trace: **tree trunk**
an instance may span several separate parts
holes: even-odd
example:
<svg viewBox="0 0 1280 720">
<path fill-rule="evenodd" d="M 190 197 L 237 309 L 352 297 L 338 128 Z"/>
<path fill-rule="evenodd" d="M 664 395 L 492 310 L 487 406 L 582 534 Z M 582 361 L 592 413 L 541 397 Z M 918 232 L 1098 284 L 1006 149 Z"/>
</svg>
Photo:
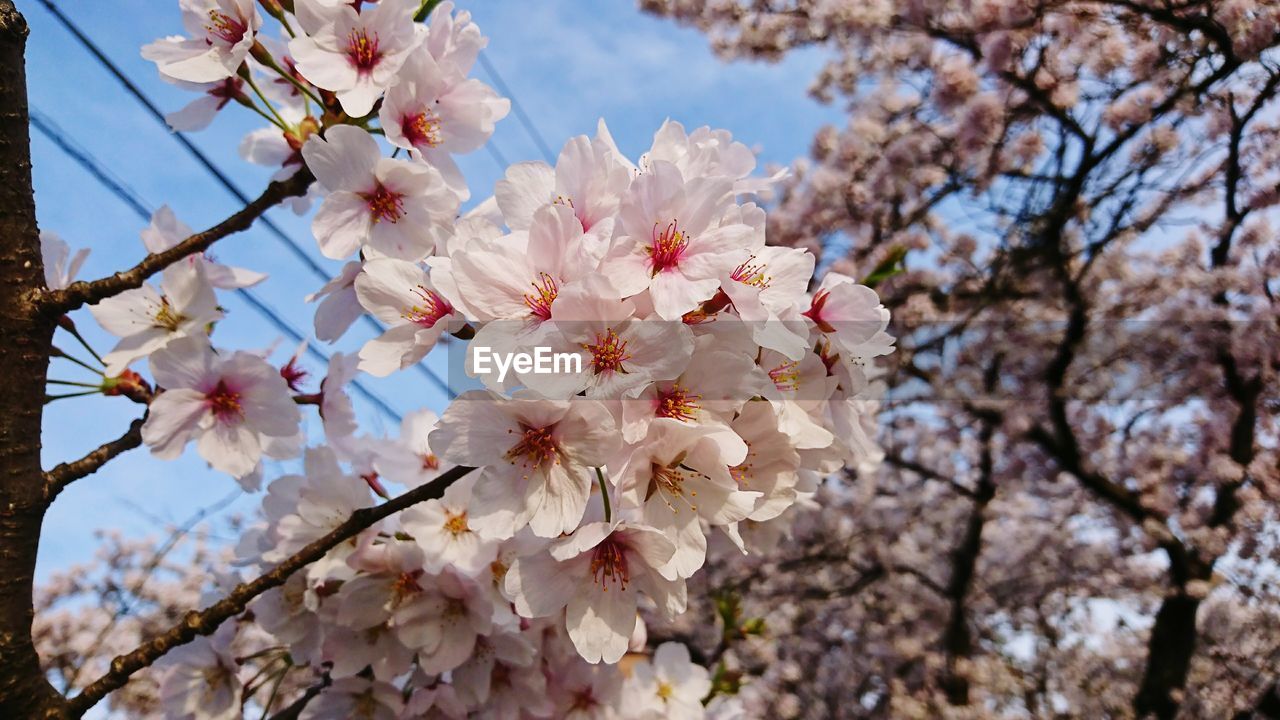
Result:
<svg viewBox="0 0 1280 720">
<path fill-rule="evenodd" d="M 55 320 L 40 313 L 35 302 L 44 282 L 32 187 L 24 56 L 27 25 L 10 0 L 0 0 L 0 718 L 44 718 L 61 716 L 64 701 L 43 675 L 31 637 L 33 576 L 45 507 L 40 456 L 41 421 L 48 356 Z"/>
</svg>

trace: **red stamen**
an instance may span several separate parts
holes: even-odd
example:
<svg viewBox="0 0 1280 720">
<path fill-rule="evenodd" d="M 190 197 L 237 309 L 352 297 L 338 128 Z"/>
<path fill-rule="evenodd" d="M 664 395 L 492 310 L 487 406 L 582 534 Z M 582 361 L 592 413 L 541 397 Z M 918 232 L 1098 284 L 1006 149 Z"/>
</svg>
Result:
<svg viewBox="0 0 1280 720">
<path fill-rule="evenodd" d="M 776 388 L 782 391 L 794 391 L 798 390 L 800 382 L 800 372 L 798 368 L 799 363 L 796 361 L 787 361 L 768 371 L 768 375 L 774 383 Z"/>
<path fill-rule="evenodd" d="M 543 321 L 549 320 L 551 316 L 551 306 L 558 294 L 558 285 L 555 279 L 544 271 L 538 274 L 539 280 L 530 284 L 534 289 L 534 294 L 524 294 L 525 305 L 529 307 L 532 315 Z"/>
<path fill-rule="evenodd" d="M 657 399 L 656 416 L 676 419 L 685 422 L 693 421 L 700 407 L 697 403 L 701 396 L 693 393 L 677 383 L 665 390 L 660 390 Z"/>
<path fill-rule="evenodd" d="M 360 73 L 368 73 L 374 68 L 381 58 L 381 54 L 379 50 L 379 40 L 376 32 L 371 38 L 365 29 L 353 30 L 348 34 L 348 46 L 347 53 L 349 61 Z"/>
<path fill-rule="evenodd" d="M 450 303 L 434 291 L 422 285 L 418 285 L 411 292 L 421 300 L 421 304 L 415 304 L 402 311 L 401 316 L 407 320 L 426 328 L 430 328 L 443 318 L 453 313 L 454 309 Z"/>
<path fill-rule="evenodd" d="M 607 371 L 615 371 L 626 372 L 622 367 L 623 363 L 631 357 L 626 351 L 627 341 L 620 339 L 613 329 L 609 328 L 604 335 L 597 333 L 594 344 L 583 344 L 583 348 L 592 354 L 592 365 L 595 373 L 600 374 Z"/>
<path fill-rule="evenodd" d="M 765 263 L 751 264 L 757 257 L 752 255 L 731 273 L 730 278 L 737 282 L 762 289 L 769 288 L 772 278 L 763 272 L 766 267 Z"/>
<path fill-rule="evenodd" d="M 604 592 L 608 591 L 610 582 L 616 584 L 620 590 L 625 591 L 630 580 L 625 548 L 619 543 L 609 537 L 594 549 L 590 566 L 590 571 L 596 584 L 600 585 Z"/>
<path fill-rule="evenodd" d="M 404 196 L 400 194 L 390 190 L 379 182 L 373 191 L 366 193 L 360 193 L 360 197 L 366 201 L 373 222 L 377 223 L 386 220 L 394 224 L 404 216 Z"/>
<path fill-rule="evenodd" d="M 206 31 L 211 37 L 215 37 L 229 45 L 236 45 L 243 39 L 248 29 L 245 23 L 238 18 L 234 18 L 218 10 L 209 10 L 209 21 L 205 26 Z M 212 40 L 208 41 L 212 44 Z"/>
<path fill-rule="evenodd" d="M 402 118 L 401 125 L 401 131 L 411 145 L 434 147 L 442 143 L 441 124 L 441 119 L 438 115 L 428 108 L 415 115 L 407 115 Z"/>
<path fill-rule="evenodd" d="M 216 419 L 223 421 L 238 421 L 243 419 L 243 412 L 240 393 L 231 389 L 224 379 L 220 379 L 213 390 L 206 394 L 206 402 Z"/>
<path fill-rule="evenodd" d="M 656 275 L 660 273 L 677 267 L 689 243 L 689 238 L 687 233 L 680 231 L 677 220 L 667 225 L 665 229 L 660 232 L 658 222 L 653 226 L 651 246 L 646 250 L 650 257 L 650 264 L 652 275 Z"/>
<path fill-rule="evenodd" d="M 553 434 L 553 426 L 535 428 L 520 423 L 520 429 L 522 434 L 520 440 L 507 451 L 505 457 L 514 465 L 518 460 L 523 467 L 531 467 L 536 470 L 543 469 L 560 462 L 561 451 Z"/>
</svg>

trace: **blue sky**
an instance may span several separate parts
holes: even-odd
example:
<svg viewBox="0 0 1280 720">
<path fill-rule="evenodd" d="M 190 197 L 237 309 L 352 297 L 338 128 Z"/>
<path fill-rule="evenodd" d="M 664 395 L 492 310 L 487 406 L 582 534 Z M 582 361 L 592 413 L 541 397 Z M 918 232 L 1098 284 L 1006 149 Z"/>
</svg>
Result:
<svg viewBox="0 0 1280 720">
<path fill-rule="evenodd" d="M 603 116 L 624 151 L 634 157 L 648 147 L 652 134 L 668 116 L 688 126 L 723 127 L 760 152 L 762 163 L 786 163 L 805 152 L 816 128 L 839 119 L 839 112 L 810 101 L 804 92 L 822 60 L 813 54 L 792 54 L 784 64 L 723 63 L 712 55 L 702 34 L 642 14 L 626 2 L 490 0 L 464 3 L 491 41 L 486 54 L 555 153 L 572 134 L 591 134 Z M 68 137 L 105 165 L 150 206 L 168 203 L 185 222 L 199 229 L 216 222 L 239 207 L 62 27 L 35 0 L 18 0 L 31 26 L 27 60 L 31 106 L 58 124 Z M 165 522 L 178 522 L 237 487 L 231 478 L 210 471 L 192 451 L 173 463 L 157 461 L 139 448 L 66 490 L 50 510 L 41 544 L 39 575 L 91 557 L 96 528 L 119 528 L 129 535 L 160 534 Z M 136 214 L 33 128 L 32 139 L 37 208 L 41 228 L 57 232 L 73 246 L 93 248 L 81 278 L 99 277 L 136 262 L 143 254 Z M 159 79 L 153 66 L 139 57 L 140 46 L 158 37 L 182 32 L 176 0 L 114 0 L 108 3 L 62 0 L 57 4 L 166 112 L 181 107 L 191 96 Z M 301 300 L 321 284 L 267 232 L 258 228 L 218 243 L 213 252 L 220 261 L 272 274 L 256 291 L 296 327 L 310 333 L 312 308 Z M 142 408 L 122 398 L 58 400 L 47 407 L 43 435 L 45 467 L 76 457 L 122 432 Z M 242 134 L 258 126 L 249 112 L 232 110 L 192 139 L 251 196 L 265 185 L 269 172 L 241 161 L 235 151 Z M 229 313 L 214 337 L 220 346 L 246 349 L 270 346 L 281 335 L 234 294 L 222 294 Z M 407 372 L 385 379 L 365 378 L 367 385 L 401 413 L 421 407 L 441 409 L 446 398 L 417 373 Z M 492 143 L 509 162 L 543 159 L 536 144 L 513 116 L 500 123 Z M 482 151 L 460 159 L 475 198 L 487 197 L 502 170 L 489 153 Z M 335 273 L 340 264 L 321 258 L 308 231 L 308 220 L 278 209 L 271 216 L 324 267 Z M 366 431 L 394 430 L 395 422 L 358 397 L 357 408 Z M 88 312 L 74 316 L 100 353 L 110 349 L 113 340 L 97 330 Z M 354 352 L 370 334 L 358 325 L 332 349 Z M 89 379 L 85 372 L 59 360 L 49 376 L 69 380 Z M 258 498 L 247 495 L 222 512 L 252 512 Z M 60 333 L 58 344 L 70 353 L 76 349 L 73 339 Z M 282 340 L 275 357 L 282 361 L 293 345 Z M 317 429 L 314 413 L 304 413 L 312 430 Z M 268 467 L 268 479 L 288 468 Z M 479 67 L 476 76 L 493 83 Z"/>
</svg>

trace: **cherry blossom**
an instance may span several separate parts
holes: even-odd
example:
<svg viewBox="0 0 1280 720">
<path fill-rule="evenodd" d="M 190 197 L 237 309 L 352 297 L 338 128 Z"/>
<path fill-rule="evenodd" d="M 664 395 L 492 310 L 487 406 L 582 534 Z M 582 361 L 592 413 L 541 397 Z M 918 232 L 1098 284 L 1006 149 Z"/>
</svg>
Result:
<svg viewBox="0 0 1280 720">
<path fill-rule="evenodd" d="M 328 342 L 333 342 L 339 339 L 362 314 L 362 309 L 355 291 L 354 283 L 362 268 L 362 263 L 355 261 L 345 263 L 339 274 L 316 291 L 305 298 L 307 302 L 320 301 L 315 312 L 314 324 L 316 339 Z"/>
<path fill-rule="evenodd" d="M 686 179 L 673 164 L 657 161 L 651 170 L 636 178 L 620 206 L 616 241 L 602 263 L 610 278 L 625 296 L 649 290 L 656 314 L 666 320 L 678 320 L 716 292 L 721 273 L 730 268 L 734 252 L 762 241 L 750 226 L 741 223 L 719 224 L 732 202 L 732 183 L 727 177 L 699 176 Z"/>
<path fill-rule="evenodd" d="M 439 418 L 436 413 L 428 409 L 421 409 L 405 415 L 402 421 L 399 435 L 392 441 L 385 442 L 378 451 L 373 462 L 377 472 L 394 482 L 410 487 L 418 487 L 435 479 L 447 466 L 432 451 L 429 444 L 429 436 L 436 426 Z M 461 493 L 466 485 L 465 480 L 455 484 Z"/>
<path fill-rule="evenodd" d="M 224 613 L 221 594 L 249 592 L 212 638 L 186 646 L 154 687 L 168 714 L 201 718 L 273 713 L 277 695 L 297 700 L 285 714 L 319 718 L 521 718 L 736 717 L 745 705 L 723 699 L 737 691 L 736 641 L 762 635 L 763 618 L 739 621 L 735 609 L 718 607 L 723 644 L 698 667 L 684 644 L 667 640 L 680 623 L 711 629 L 705 615 L 688 615 L 689 588 L 731 588 L 710 577 L 732 562 L 761 563 L 780 549 L 791 551 L 848 463 L 869 476 L 886 455 L 875 443 L 887 372 L 880 358 L 896 347 L 871 277 L 840 264 L 813 290 L 818 251 L 774 245 L 771 215 L 743 196 L 770 192 L 788 173 L 757 179 L 755 154 L 726 131 L 664 123 L 636 163 L 622 153 L 606 125 L 566 142 L 555 163 L 515 164 L 460 218 L 459 207 L 473 193 L 454 158 L 486 143 L 512 103 L 469 75 L 487 41 L 466 12 L 439 2 L 422 24 L 417 0 L 261 2 L 269 38 L 252 4 L 217 4 L 218 31 L 229 37 L 241 17 L 245 46 L 210 38 L 202 61 L 226 63 L 215 77 L 177 77 L 177 40 L 148 47 L 172 82 L 199 97 L 170 118 L 177 128 L 201 129 L 225 109 L 247 108 L 264 122 L 239 143 L 242 158 L 272 169 L 274 192 L 300 213 L 320 199 L 311 227 L 323 255 L 346 264 L 314 294 L 316 338 L 338 344 L 362 315 L 383 329 L 360 347 L 336 346 L 317 385 L 304 366 L 305 340 L 281 366 L 274 346 L 252 352 L 211 346 L 214 323 L 224 328 L 214 289 L 244 289 L 267 276 L 214 262 L 204 242 L 229 224 L 196 235 L 165 205 L 142 234 L 150 259 L 105 283 L 136 286 L 163 268 L 161 286 L 101 292 L 79 283 L 54 299 L 87 292 L 99 323 L 122 341 L 107 358 L 108 373 L 145 356 L 156 390 L 137 374 L 104 381 L 105 390 L 149 405 L 140 438 L 158 458 L 173 459 L 193 440 L 200 455 L 251 492 L 266 484 L 256 516 L 235 523 L 236 543 L 217 560 L 236 569 L 212 573 L 205 613 Z M 425 362 L 446 342 L 452 351 L 551 348 L 583 363 L 553 376 L 519 368 L 503 379 L 485 374 L 472 354 L 458 364 L 484 383 L 440 408 L 423 407 L 408 394 L 398 434 L 364 428 L 350 389 Z M 48 242 L 49 288 L 67 288 L 78 264 L 64 246 Z M 202 248 L 161 269 L 152 266 L 194 235 Z M 76 687 L 73 654 L 56 660 Z M 736 591 L 716 590 L 716 603 L 728 603 Z M 236 222 L 262 214 L 254 204 Z"/>
<path fill-rule="evenodd" d="M 510 102 L 479 81 L 459 74 L 450 74 L 438 65 L 428 46 L 423 45 L 411 54 L 402 69 L 399 82 L 389 89 L 379 113 L 380 122 L 386 131 L 388 142 L 409 150 L 441 172 L 448 186 L 464 201 L 470 197 L 466 182 L 451 155 L 471 152 L 481 148 L 493 133 L 496 123 L 510 111 Z"/>
<path fill-rule="evenodd" d="M 637 663 L 622 687 L 629 718 L 670 718 L 674 720 L 697 720 L 704 717 L 703 699 L 710 694 L 712 685 L 708 670 L 691 662 L 688 649 L 682 644 L 668 642 L 657 646 L 650 662 Z"/>
<path fill-rule="evenodd" d="M 542 162 L 519 163 L 510 167 L 494 189 L 494 197 L 508 226 L 514 230 L 528 230 L 536 212 L 548 203 L 570 207 L 585 233 L 602 248 L 613 235 L 619 203 L 632 178 L 630 163 L 620 156 L 602 120 L 596 138 L 576 137 L 565 144 L 553 168 Z"/>
<path fill-rule="evenodd" d="M 210 83 L 233 77 L 245 61 L 262 22 L 253 0 L 179 0 L 184 25 L 190 38 L 170 37 L 159 40 L 144 47 L 142 53 L 143 57 L 156 63 L 161 73 L 175 80 L 197 83 Z"/>
<path fill-rule="evenodd" d="M 591 401 L 567 401 L 507 399 L 482 391 L 470 391 L 459 396 L 446 411 L 431 438 L 431 447 L 440 458 L 454 463 L 485 468 L 472 493 L 470 521 L 479 532 L 495 538 L 506 538 L 527 525 L 540 537 L 554 537 L 573 530 L 582 519 L 593 482 L 592 468 L 602 465 L 619 444 L 612 416 L 602 404 Z"/>
<path fill-rule="evenodd" d="M 187 83 L 175 80 L 174 83 L 186 89 L 203 92 L 200 96 L 180 109 L 165 115 L 165 122 L 176 132 L 197 132 L 208 127 L 220 111 L 233 101 L 240 103 L 251 102 L 243 89 L 244 83 L 240 77 L 228 77 L 222 80 L 206 83 Z"/>
<path fill-rule="evenodd" d="M 141 231 L 141 237 L 144 245 L 149 253 L 158 253 L 169 249 L 194 234 L 192 229 L 176 217 L 172 209 L 165 205 L 153 213 L 150 225 Z M 268 275 L 241 268 L 233 267 L 217 263 L 205 252 L 188 257 L 187 262 L 201 267 L 205 280 L 216 289 L 235 289 L 254 286 L 266 279 Z"/>
<path fill-rule="evenodd" d="M 448 488 L 440 500 L 431 500 L 406 512 L 400 519 L 404 528 L 426 552 L 424 565 L 428 572 L 441 573 L 447 565 L 468 576 L 476 576 L 497 557 L 497 543 L 483 537 L 471 528 L 468 521 L 468 509 L 474 480 L 457 482 Z"/>
<path fill-rule="evenodd" d="M 416 0 L 385 0 L 372 6 L 359 9 L 343 4 L 320 11 L 317 15 L 327 14 L 319 26 L 304 24 L 305 33 L 290 41 L 289 50 L 295 60 L 298 71 L 309 81 L 336 94 L 346 114 L 358 118 L 369 114 L 379 96 L 397 77 L 409 54 L 423 38 L 412 18 L 419 4 Z M 314 4 L 314 0 L 300 0 L 299 4 L 306 6 Z"/>
<path fill-rule="evenodd" d="M 151 412 L 142 430 L 143 439 L 157 457 L 171 459 L 177 457 L 191 440 L 196 440 L 199 454 L 216 469 L 241 478 L 253 471 L 262 457 L 265 437 L 288 438 L 297 432 L 301 414 L 290 398 L 284 381 L 271 365 L 248 353 L 237 352 L 224 357 L 218 357 L 205 339 L 192 337 L 176 340 L 150 356 L 151 373 L 164 391 L 152 403 Z"/>
<path fill-rule="evenodd" d="M 72 254 L 68 243 L 55 233 L 43 230 L 40 235 L 40 245 L 45 274 L 46 287 L 53 290 L 63 289 L 72 283 L 90 252 L 89 248 L 82 248 Z"/>
<path fill-rule="evenodd" d="M 428 273 L 415 263 L 388 258 L 369 260 L 354 281 L 356 295 L 360 305 L 390 327 L 381 336 L 366 343 L 360 352 L 360 369 L 371 374 L 384 376 L 417 363 L 432 349 L 456 317 L 456 310 L 432 282 Z"/>
<path fill-rule="evenodd" d="M 707 542 L 701 523 L 705 521 L 714 526 L 735 523 L 748 517 L 761 493 L 753 490 L 741 490 L 728 469 L 745 461 L 744 456 L 724 457 L 709 428 L 689 425 L 675 419 L 659 418 L 650 425 L 648 435 L 639 445 L 631 450 L 615 481 L 621 491 L 622 501 L 641 508 L 645 524 L 664 532 L 676 547 L 674 555 L 662 569 L 669 576 L 689 578 L 704 564 Z"/>
<path fill-rule="evenodd" d="M 301 149 L 307 165 L 329 192 L 313 220 L 313 230 L 325 256 L 343 260 L 365 244 L 386 256 L 415 261 L 429 254 L 456 209 L 456 198 L 446 188 L 438 172 L 425 165 L 382 157 L 376 142 L 366 131 L 350 126 L 338 126 L 328 130 L 325 137 L 315 136 Z"/>
<path fill-rule="evenodd" d="M 201 265 L 191 264 L 176 264 L 165 270 L 159 290 L 148 284 L 104 300 L 90 308 L 94 317 L 106 331 L 121 338 L 113 350 L 104 356 L 108 375 L 117 375 L 137 359 L 142 358 L 178 339 L 205 336 L 209 324 L 222 318 L 213 287 L 209 282 Z"/>
<path fill-rule="evenodd" d="M 625 653 L 636 622 L 636 612 L 640 592 L 654 601 L 662 612 L 672 615 L 682 612 L 687 601 L 684 580 L 668 580 L 659 572 L 675 552 L 675 545 L 661 533 L 651 528 L 624 524 L 590 523 L 580 527 L 572 535 L 553 542 L 548 552 L 518 559 L 506 573 L 504 589 L 522 617 L 546 617 L 565 609 L 568 632 L 581 657 L 589 663 L 615 663 Z"/>
</svg>

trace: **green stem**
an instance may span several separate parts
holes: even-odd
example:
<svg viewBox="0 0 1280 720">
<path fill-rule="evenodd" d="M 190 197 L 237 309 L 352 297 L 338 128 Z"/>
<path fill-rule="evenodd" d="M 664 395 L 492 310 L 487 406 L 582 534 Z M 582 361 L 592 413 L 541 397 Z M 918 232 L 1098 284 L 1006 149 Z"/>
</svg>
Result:
<svg viewBox="0 0 1280 720">
<path fill-rule="evenodd" d="M 52 395 L 46 394 L 44 403 L 47 404 L 59 399 L 73 398 L 99 394 L 100 390 L 93 390 L 82 392 L 57 395 Z"/>
<path fill-rule="evenodd" d="M 101 390 L 101 385 L 96 384 L 72 381 L 68 381 L 56 379 L 47 379 L 46 382 L 50 384 L 81 387 L 88 388 L 93 388 L 97 390 Z"/>
<path fill-rule="evenodd" d="M 64 358 L 100 376 L 104 375 L 103 370 L 92 367 L 85 362 L 62 351 L 55 346 L 50 348 L 50 355 Z"/>
<path fill-rule="evenodd" d="M 611 522 L 611 508 L 609 496 L 606 485 L 606 481 L 601 467 L 596 467 L 595 470 L 602 495 L 606 523 Z"/>
<path fill-rule="evenodd" d="M 264 706 L 262 715 L 260 716 L 260 720 L 267 720 L 270 714 L 270 710 L 276 699 L 281 686 L 285 677 L 288 673 L 290 668 L 286 666 L 275 679 L 272 689 Z"/>
<path fill-rule="evenodd" d="M 324 102 L 306 86 L 298 81 L 294 76 L 280 67 L 273 57 L 268 57 L 264 59 L 259 59 L 263 64 L 275 71 L 287 81 L 294 85 L 298 90 L 317 104 L 319 108 L 325 108 Z"/>
<path fill-rule="evenodd" d="M 106 363 L 96 351 L 91 347 L 87 341 L 78 331 L 75 327 L 69 323 L 63 326 L 92 356 L 99 364 L 105 367 Z"/>
<path fill-rule="evenodd" d="M 422 22 L 426 20 L 441 0 L 423 0 L 423 1 L 419 9 L 415 14 L 414 18 L 415 22 Z"/>
<path fill-rule="evenodd" d="M 245 81 L 267 108 L 275 119 L 273 120 L 258 109 L 255 103 L 252 107 L 278 127 L 284 132 L 288 132 L 288 124 L 278 112 L 270 101 L 261 90 L 252 78 L 252 73 L 245 73 L 244 76 Z"/>
</svg>

